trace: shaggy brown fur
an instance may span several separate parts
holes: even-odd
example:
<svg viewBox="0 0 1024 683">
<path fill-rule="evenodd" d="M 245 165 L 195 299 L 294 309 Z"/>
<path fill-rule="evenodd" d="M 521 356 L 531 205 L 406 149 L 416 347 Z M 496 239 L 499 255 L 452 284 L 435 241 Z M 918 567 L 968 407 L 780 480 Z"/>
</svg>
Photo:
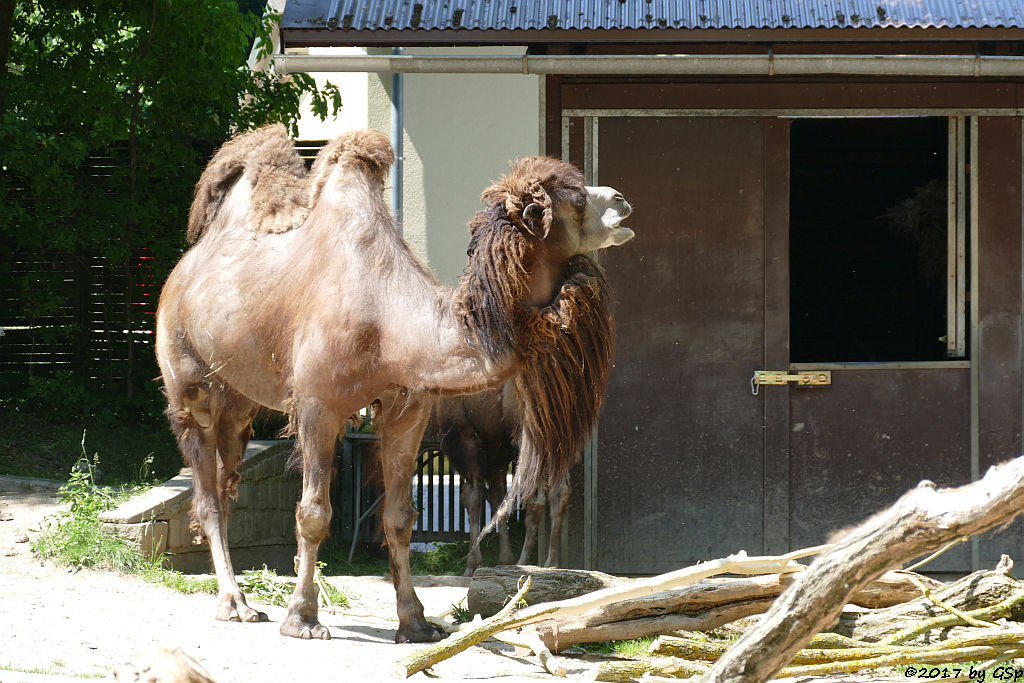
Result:
<svg viewBox="0 0 1024 683">
<path fill-rule="evenodd" d="M 534 309 L 520 313 L 525 319 L 521 327 L 526 341 L 521 356 L 521 367 L 515 378 L 516 389 L 522 403 L 522 427 L 519 442 L 519 461 L 507 500 L 526 499 L 534 493 L 542 470 L 546 475 L 548 489 L 555 488 L 573 464 L 595 428 L 603 404 L 613 353 L 614 325 L 610 312 L 610 294 L 602 269 L 587 256 L 579 255 L 571 260 L 558 296 L 551 305 L 541 310 Z"/>
<path fill-rule="evenodd" d="M 347 133 L 322 151 L 308 176 L 277 128 L 266 128 L 228 142 L 217 154 L 199 182 L 188 231 L 195 243 L 167 278 L 158 310 L 156 347 L 169 404 L 168 415 L 194 479 L 193 513 L 208 540 L 220 587 L 218 618 L 251 621 L 267 618 L 248 606 L 236 583 L 229 556 L 225 520 L 250 424 L 260 404 L 289 414 L 303 469 L 303 494 L 295 512 L 299 565 L 297 585 L 280 632 L 300 638 L 330 638 L 329 631 L 317 621 L 316 557 L 331 520 L 330 493 L 335 438 L 353 411 L 381 397 L 381 454 L 386 495 L 383 516 L 399 613 L 398 642 L 436 638 L 412 586 L 408 546 L 415 516 L 409 482 L 434 395 L 441 393 L 465 393 L 497 385 L 515 375 L 528 409 L 520 442 L 529 463 L 550 457 L 560 472 L 565 454 L 588 437 L 599 407 L 610 347 L 603 278 L 594 263 L 578 255 L 628 240 L 633 232 L 618 224 L 632 209 L 612 188 L 583 188 L 579 171 L 554 159 L 532 158 L 518 161 L 511 174 L 484 192 L 487 207 L 473 219 L 468 273 L 454 291 L 441 286 L 408 251 L 383 200 L 383 178 L 394 156 L 386 138 L 373 130 Z M 529 465 L 516 490 L 531 490 L 538 468 Z"/>
<path fill-rule="evenodd" d="M 287 231 L 301 224 L 309 212 L 310 200 L 304 163 L 292 144 L 283 125 L 275 124 L 235 138 L 224 144 L 214 156 L 197 183 L 194 200 L 189 213 L 187 237 L 190 243 L 196 241 L 207 228 L 212 226 L 227 192 L 242 176 L 253 187 L 252 200 L 247 219 L 250 230 L 257 233 L 270 233 Z"/>
</svg>

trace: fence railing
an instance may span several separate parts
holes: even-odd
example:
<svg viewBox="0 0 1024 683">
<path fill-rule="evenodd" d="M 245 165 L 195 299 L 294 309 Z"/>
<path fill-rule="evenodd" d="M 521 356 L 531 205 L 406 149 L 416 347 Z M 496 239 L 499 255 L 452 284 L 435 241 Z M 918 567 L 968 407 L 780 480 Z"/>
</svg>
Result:
<svg viewBox="0 0 1024 683">
<path fill-rule="evenodd" d="M 372 474 L 374 451 L 379 445 L 379 437 L 375 434 L 348 433 L 342 441 L 335 488 L 332 498 L 334 513 L 332 534 L 335 538 L 352 539 L 352 545 L 383 539 L 376 512 L 383 503 L 383 488 L 379 478 Z M 441 452 L 436 441 L 425 440 L 420 447 L 417 459 L 417 467 L 411 483 L 413 503 L 419 514 L 413 529 L 413 542 L 448 542 L 467 539 L 469 531 L 468 517 L 460 503 L 460 477 Z M 484 510 L 482 522 L 488 522 L 493 512 L 487 504 Z"/>
</svg>

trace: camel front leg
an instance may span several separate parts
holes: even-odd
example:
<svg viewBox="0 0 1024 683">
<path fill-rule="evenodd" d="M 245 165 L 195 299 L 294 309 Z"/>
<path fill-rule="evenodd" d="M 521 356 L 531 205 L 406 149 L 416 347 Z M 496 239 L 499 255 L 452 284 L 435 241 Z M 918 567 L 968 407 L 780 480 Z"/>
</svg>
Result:
<svg viewBox="0 0 1024 683">
<path fill-rule="evenodd" d="M 413 588 L 410 560 L 410 542 L 413 526 L 418 514 L 412 504 L 411 484 L 420 443 L 430 413 L 430 404 L 426 398 L 409 396 L 399 391 L 396 396 L 385 401 L 381 432 L 380 449 L 385 489 L 383 522 L 396 598 L 399 626 L 395 639 L 396 643 L 413 642 L 429 642 L 438 640 L 442 637 L 425 619 L 422 605 Z"/>
<path fill-rule="evenodd" d="M 332 512 L 330 500 L 330 486 L 333 474 L 334 445 L 342 420 L 329 412 L 317 400 L 300 403 L 297 409 L 299 446 L 302 457 L 303 482 L 301 499 L 296 509 L 296 534 L 298 545 L 298 561 L 296 589 L 289 603 L 287 615 L 280 628 L 280 634 L 303 639 L 331 639 L 329 629 L 318 622 L 318 587 L 315 581 L 315 572 L 319 546 L 328 535 Z"/>
</svg>

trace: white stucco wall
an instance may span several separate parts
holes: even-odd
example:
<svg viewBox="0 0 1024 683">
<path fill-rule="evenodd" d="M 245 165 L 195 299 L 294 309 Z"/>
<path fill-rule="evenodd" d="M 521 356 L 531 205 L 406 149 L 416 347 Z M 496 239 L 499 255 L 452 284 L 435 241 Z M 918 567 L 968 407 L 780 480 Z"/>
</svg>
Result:
<svg viewBox="0 0 1024 683">
<path fill-rule="evenodd" d="M 479 196 L 484 187 L 507 171 L 510 158 L 540 153 L 540 76 L 443 74 L 408 74 L 404 76 L 404 169 L 403 232 L 413 251 L 445 282 L 453 283 L 466 267 L 467 222 L 480 207 Z M 328 139 L 347 129 L 370 126 L 390 135 L 391 115 L 391 74 L 330 74 L 313 74 L 319 82 L 332 81 L 342 90 L 343 112 L 338 118 L 321 124 L 309 113 L 300 123 L 301 139 Z M 408 54 L 523 54 L 524 47 L 504 48 L 407 48 Z M 310 48 L 311 54 L 333 51 L 360 51 L 354 48 Z"/>
<path fill-rule="evenodd" d="M 299 140 L 316 140 L 331 139 L 348 130 L 368 127 L 368 83 L 371 75 L 365 73 L 357 73 L 336 72 L 332 73 L 311 73 L 320 88 L 329 82 L 337 86 L 342 93 L 342 108 L 336 117 L 329 117 L 325 122 L 314 116 L 308 104 L 309 96 L 305 97 L 302 103 L 302 113 L 299 123 Z M 365 54 L 365 50 L 358 48 L 311 48 L 307 49 L 310 55 L 335 54 Z"/>
</svg>

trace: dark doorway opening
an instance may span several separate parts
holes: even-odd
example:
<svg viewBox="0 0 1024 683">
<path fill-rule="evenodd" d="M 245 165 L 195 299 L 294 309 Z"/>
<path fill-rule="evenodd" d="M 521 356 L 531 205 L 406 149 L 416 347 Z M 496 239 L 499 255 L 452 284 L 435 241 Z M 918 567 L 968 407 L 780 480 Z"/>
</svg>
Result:
<svg viewBox="0 0 1024 683">
<path fill-rule="evenodd" d="M 946 360 L 948 273 L 948 119 L 937 117 L 920 118 L 798 119 L 791 126 L 790 268 L 791 278 L 791 362 L 869 362 Z"/>
</svg>

